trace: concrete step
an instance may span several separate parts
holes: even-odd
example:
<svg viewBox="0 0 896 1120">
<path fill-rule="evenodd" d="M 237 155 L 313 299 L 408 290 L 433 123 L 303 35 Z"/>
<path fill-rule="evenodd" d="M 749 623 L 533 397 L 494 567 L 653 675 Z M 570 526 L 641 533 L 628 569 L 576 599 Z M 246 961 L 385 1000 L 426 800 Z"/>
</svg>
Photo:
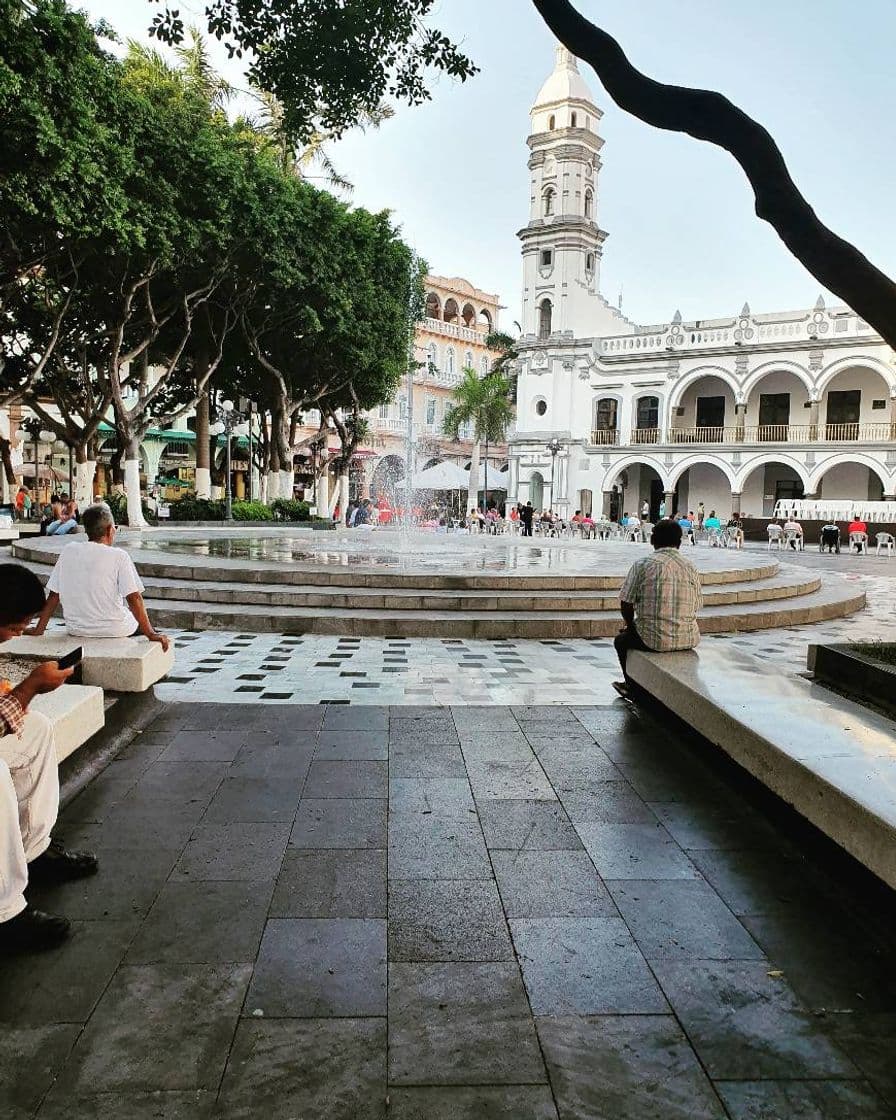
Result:
<svg viewBox="0 0 896 1120">
<path fill-rule="evenodd" d="M 105 722 L 104 696 L 100 688 L 89 685 L 66 684 L 52 692 L 35 697 L 30 706 L 31 710 L 40 712 L 49 718 L 53 725 L 57 759 L 59 763 L 72 754 L 103 727 Z"/>
<path fill-rule="evenodd" d="M 654 654 L 632 653 L 627 670 L 639 685 L 725 753 L 888 884 L 896 888 L 896 796 L 892 779 L 896 770 L 896 722 L 799 678 L 782 675 L 779 668 L 742 654 L 719 650 L 710 645 L 692 653 Z"/>
<path fill-rule="evenodd" d="M 492 638 L 603 637 L 615 635 L 621 625 L 617 603 L 601 611 L 561 610 L 516 611 L 512 610 L 425 610 L 368 608 L 296 607 L 158 599 L 149 597 L 146 603 L 157 626 L 199 630 L 213 629 L 293 634 L 308 633 L 363 636 L 448 637 Z M 743 631 L 804 624 L 844 616 L 865 607 L 865 595 L 843 581 L 830 580 L 811 593 L 779 601 L 753 602 L 706 606 L 700 616 L 701 631 L 708 633 Z"/>
</svg>

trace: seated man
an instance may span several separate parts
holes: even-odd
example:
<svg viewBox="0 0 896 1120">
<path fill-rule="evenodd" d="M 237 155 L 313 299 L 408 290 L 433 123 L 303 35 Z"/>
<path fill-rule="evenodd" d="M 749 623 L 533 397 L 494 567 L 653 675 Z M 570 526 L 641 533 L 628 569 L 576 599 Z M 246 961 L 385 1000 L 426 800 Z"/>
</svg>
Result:
<svg viewBox="0 0 896 1120">
<path fill-rule="evenodd" d="M 46 716 L 28 709 L 35 695 L 56 690 L 74 670 L 60 670 L 54 661 L 36 667 L 24 681 L 0 694 L 0 953 L 44 949 L 57 944 L 69 934 L 69 921 L 45 913 L 27 903 L 24 892 L 29 881 L 60 881 L 96 873 L 98 860 L 91 854 L 66 851 L 59 840 L 51 838 L 59 807 L 58 769 L 52 727 Z M 44 590 L 36 575 L 17 564 L 0 565 L 0 643 L 21 635 L 33 616 L 44 606 Z"/>
<path fill-rule="evenodd" d="M 803 530 L 801 525 L 792 515 L 785 521 L 783 528 L 785 535 L 790 538 L 788 543 L 793 550 L 799 550 L 803 534 Z"/>
<path fill-rule="evenodd" d="M 631 682 L 625 673 L 628 650 L 645 650 L 663 652 L 692 649 L 698 644 L 700 636 L 697 621 L 697 613 L 702 605 L 702 592 L 698 572 L 691 562 L 681 555 L 682 529 L 677 522 L 666 520 L 657 523 L 652 532 L 653 554 L 636 562 L 629 571 L 620 592 L 621 612 L 626 625 L 614 641 L 625 681 L 614 683 L 614 687 L 625 699 L 630 696 Z"/>
<path fill-rule="evenodd" d="M 839 555 L 840 549 L 840 533 L 839 526 L 834 521 L 829 521 L 821 528 L 820 551 L 827 549 L 828 553 L 836 552 Z"/>
<path fill-rule="evenodd" d="M 681 529 L 683 535 L 689 539 L 692 545 L 696 545 L 693 529 L 693 523 L 692 516 L 680 513 L 675 520 Z"/>
<path fill-rule="evenodd" d="M 71 636 L 89 638 L 114 638 L 135 636 L 139 633 L 169 649 L 169 638 L 153 629 L 142 598 L 143 586 L 129 553 L 113 546 L 116 526 L 108 505 L 102 503 L 89 506 L 82 516 L 87 539 L 65 544 L 47 583 L 49 594 L 33 634 L 43 634 L 49 620 L 61 601 L 67 632 Z"/>
<path fill-rule="evenodd" d="M 851 522 L 848 527 L 848 536 L 850 551 L 854 548 L 857 552 L 861 552 L 867 547 L 867 536 L 868 530 L 867 525 L 858 514 L 854 514 Z M 865 541 L 860 538 L 854 539 L 853 534 L 865 534 Z"/>
</svg>

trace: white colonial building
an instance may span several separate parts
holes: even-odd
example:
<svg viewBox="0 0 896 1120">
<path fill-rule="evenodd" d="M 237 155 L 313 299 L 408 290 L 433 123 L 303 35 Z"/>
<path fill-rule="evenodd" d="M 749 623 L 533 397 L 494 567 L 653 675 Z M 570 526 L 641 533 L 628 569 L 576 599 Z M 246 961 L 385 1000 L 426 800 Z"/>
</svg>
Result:
<svg viewBox="0 0 896 1120">
<path fill-rule="evenodd" d="M 640 326 L 627 319 L 599 293 L 600 261 L 606 236 L 597 223 L 602 140 L 597 131 L 601 115 L 571 53 L 558 47 L 556 65 L 531 110 L 530 158 L 531 208 L 528 225 L 520 232 L 523 260 L 523 335 L 519 349 L 517 430 L 511 441 L 509 498 L 568 514 L 578 509 L 615 516 L 649 502 L 654 519 L 663 500 L 667 509 L 716 509 L 720 515 L 770 516 L 777 499 L 798 498 L 865 500 L 896 499 L 896 357 L 869 325 L 846 306 L 826 306 L 821 297 L 812 309 L 755 315 L 747 305 L 729 318 L 683 322 L 679 313 L 668 323 Z"/>
</svg>

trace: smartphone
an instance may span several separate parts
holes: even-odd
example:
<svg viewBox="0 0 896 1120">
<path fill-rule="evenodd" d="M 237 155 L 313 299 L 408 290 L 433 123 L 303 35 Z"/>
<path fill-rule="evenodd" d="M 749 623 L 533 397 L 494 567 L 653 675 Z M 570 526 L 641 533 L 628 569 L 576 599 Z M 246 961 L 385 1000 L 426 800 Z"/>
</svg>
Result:
<svg viewBox="0 0 896 1120">
<path fill-rule="evenodd" d="M 74 667 L 81 662 L 83 655 L 83 647 L 78 647 L 57 661 L 58 669 L 63 670 Z"/>
</svg>

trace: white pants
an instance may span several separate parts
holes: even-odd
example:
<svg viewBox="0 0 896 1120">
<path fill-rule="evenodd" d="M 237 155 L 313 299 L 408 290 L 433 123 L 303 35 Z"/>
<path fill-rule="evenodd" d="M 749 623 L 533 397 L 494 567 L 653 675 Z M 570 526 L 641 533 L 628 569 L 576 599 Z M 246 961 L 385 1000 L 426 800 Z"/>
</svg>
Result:
<svg viewBox="0 0 896 1120">
<path fill-rule="evenodd" d="M 9 920 L 25 909 L 24 890 L 27 884 L 27 863 L 41 855 L 49 846 L 51 831 L 58 815 L 59 799 L 58 767 L 51 723 L 43 714 L 31 712 L 26 715 L 21 735 L 7 735 L 0 738 L 0 923 Z"/>
</svg>

